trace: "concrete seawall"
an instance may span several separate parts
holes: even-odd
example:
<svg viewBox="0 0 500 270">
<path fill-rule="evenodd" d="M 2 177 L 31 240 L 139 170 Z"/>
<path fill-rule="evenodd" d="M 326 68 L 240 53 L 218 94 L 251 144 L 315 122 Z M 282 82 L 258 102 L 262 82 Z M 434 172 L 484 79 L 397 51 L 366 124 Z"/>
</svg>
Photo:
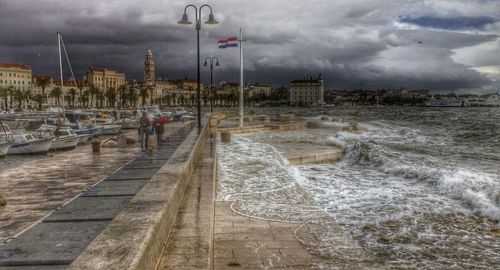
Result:
<svg viewBox="0 0 500 270">
<path fill-rule="evenodd" d="M 198 160 L 205 147 L 203 143 L 209 134 L 209 128 L 206 124 L 201 130 L 194 129 L 167 162 L 151 179 L 130 202 L 96 238 L 74 262 L 70 265 L 69 269 L 156 269 L 162 252 L 176 218 L 185 191 Z"/>
</svg>

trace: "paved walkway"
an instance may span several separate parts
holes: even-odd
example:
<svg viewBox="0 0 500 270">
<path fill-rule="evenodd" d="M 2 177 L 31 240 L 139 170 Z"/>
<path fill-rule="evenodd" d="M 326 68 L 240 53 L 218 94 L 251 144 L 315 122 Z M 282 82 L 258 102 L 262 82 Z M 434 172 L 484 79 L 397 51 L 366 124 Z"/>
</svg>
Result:
<svg viewBox="0 0 500 270">
<path fill-rule="evenodd" d="M 213 139 L 209 138 L 202 159 L 193 174 L 189 185 L 184 196 L 180 210 L 177 215 L 176 222 L 171 232 L 158 269 L 210 269 L 211 259 L 211 235 L 213 218 L 213 196 L 214 184 L 213 180 L 214 150 Z"/>
<path fill-rule="evenodd" d="M 176 223 L 171 233 L 158 269 L 275 269 L 315 269 L 325 261 L 319 257 L 310 254 L 295 237 L 294 232 L 299 224 L 282 223 L 256 219 L 239 215 L 231 210 L 231 202 L 214 202 L 213 148 L 207 147 L 203 159 L 198 166 L 188 187 L 182 203 L 181 209 L 177 216 Z M 206 144 L 212 145 L 209 139 Z"/>
<path fill-rule="evenodd" d="M 192 129 L 192 124 L 178 130 L 170 139 L 170 143 L 158 146 L 151 152 L 144 153 L 115 172 L 53 213 L 41 222 L 0 248 L 0 270 L 13 269 L 65 269 L 87 246 L 91 242 L 131 199 L 168 160 Z"/>
</svg>

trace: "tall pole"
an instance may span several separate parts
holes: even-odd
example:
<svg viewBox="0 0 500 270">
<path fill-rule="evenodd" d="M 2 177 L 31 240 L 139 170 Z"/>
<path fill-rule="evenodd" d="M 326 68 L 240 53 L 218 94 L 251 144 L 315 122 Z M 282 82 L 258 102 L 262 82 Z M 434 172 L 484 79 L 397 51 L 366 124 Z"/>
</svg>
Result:
<svg viewBox="0 0 500 270">
<path fill-rule="evenodd" d="M 210 63 L 210 111 L 213 112 L 213 62 L 211 58 Z"/>
<path fill-rule="evenodd" d="M 63 79 L 62 62 L 61 43 L 61 35 L 58 31 L 57 35 L 58 37 L 58 47 L 59 57 L 60 75 L 60 83 L 62 99 L 62 104 L 63 116 L 64 117 L 64 100 L 63 83 Z M 64 118 L 63 118 L 63 119 L 64 122 Z"/>
<path fill-rule="evenodd" d="M 243 103 L 244 101 L 244 92 L 243 69 L 243 33 L 241 27 L 240 29 L 240 78 L 240 100 L 239 121 L 239 126 L 243 128 L 244 105 Z"/>
<path fill-rule="evenodd" d="M 201 26 L 201 18 L 198 18 L 196 27 L 197 31 L 197 112 L 198 120 L 197 118 L 198 124 L 198 128 L 200 131 L 201 127 L 201 107 L 200 86 L 200 45 L 199 38 Z"/>
</svg>

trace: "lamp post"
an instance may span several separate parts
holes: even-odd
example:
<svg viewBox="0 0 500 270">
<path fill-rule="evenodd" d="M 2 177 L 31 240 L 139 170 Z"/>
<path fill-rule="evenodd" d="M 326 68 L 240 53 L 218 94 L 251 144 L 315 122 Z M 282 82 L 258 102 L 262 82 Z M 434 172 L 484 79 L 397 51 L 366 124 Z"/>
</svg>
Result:
<svg viewBox="0 0 500 270">
<path fill-rule="evenodd" d="M 216 67 L 220 66 L 219 61 L 217 57 L 206 57 L 205 59 L 204 66 L 208 66 L 208 61 L 206 60 L 209 60 L 210 66 L 210 111 L 213 112 L 213 74 L 214 60 L 216 61 L 215 64 Z"/>
<path fill-rule="evenodd" d="M 194 5 L 190 4 L 185 7 L 184 12 L 182 19 L 178 22 L 179 24 L 188 25 L 193 23 L 188 19 L 187 12 L 187 8 L 192 7 L 195 12 L 195 16 L 197 36 L 197 106 L 198 124 L 198 128 L 201 129 L 201 107 L 200 84 L 200 48 L 199 35 L 201 28 L 201 17 L 203 8 L 209 8 L 210 12 L 209 17 L 205 24 L 218 24 L 214 17 L 211 6 L 205 4 L 199 7 L 199 8 Z"/>
</svg>

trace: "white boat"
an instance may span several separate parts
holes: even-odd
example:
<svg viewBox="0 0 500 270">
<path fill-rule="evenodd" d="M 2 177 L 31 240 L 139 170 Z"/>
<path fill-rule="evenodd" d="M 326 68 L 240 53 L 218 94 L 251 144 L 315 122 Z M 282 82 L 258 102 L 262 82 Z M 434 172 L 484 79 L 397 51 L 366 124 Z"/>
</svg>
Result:
<svg viewBox="0 0 500 270">
<path fill-rule="evenodd" d="M 13 139 L 11 131 L 8 125 L 4 124 L 0 122 L 0 157 L 4 157 L 7 155 L 8 151 L 12 145 L 13 141 Z"/>
<path fill-rule="evenodd" d="M 120 133 L 121 129 L 121 125 L 115 124 L 113 118 L 96 118 L 94 121 L 97 127 L 101 127 L 100 134 L 97 135 L 116 135 Z"/>
<path fill-rule="evenodd" d="M 56 137 L 53 140 L 53 141 L 49 149 L 52 150 L 71 149 L 76 147 L 80 140 L 80 137 L 73 133 L 71 129 L 69 128 L 62 128 L 53 132 Z"/>
<path fill-rule="evenodd" d="M 7 155 L 8 151 L 12 145 L 12 143 L 10 142 L 0 142 L 0 158 L 5 157 Z"/>
<path fill-rule="evenodd" d="M 500 105 L 500 95 L 498 94 L 493 94 L 495 95 L 490 95 L 485 101 L 485 106 L 494 107 L 499 107 Z"/>
<path fill-rule="evenodd" d="M 36 154 L 47 153 L 52 143 L 53 137 L 37 138 L 33 134 L 29 133 L 22 133 L 18 134 L 14 134 L 13 137 L 14 141 L 8 152 L 9 155 L 14 154 Z"/>
<path fill-rule="evenodd" d="M 462 100 L 452 97 L 448 97 L 450 98 L 435 99 L 433 98 L 426 101 L 425 104 L 426 107 L 461 107 L 465 106 L 464 100 L 463 102 Z"/>
</svg>

